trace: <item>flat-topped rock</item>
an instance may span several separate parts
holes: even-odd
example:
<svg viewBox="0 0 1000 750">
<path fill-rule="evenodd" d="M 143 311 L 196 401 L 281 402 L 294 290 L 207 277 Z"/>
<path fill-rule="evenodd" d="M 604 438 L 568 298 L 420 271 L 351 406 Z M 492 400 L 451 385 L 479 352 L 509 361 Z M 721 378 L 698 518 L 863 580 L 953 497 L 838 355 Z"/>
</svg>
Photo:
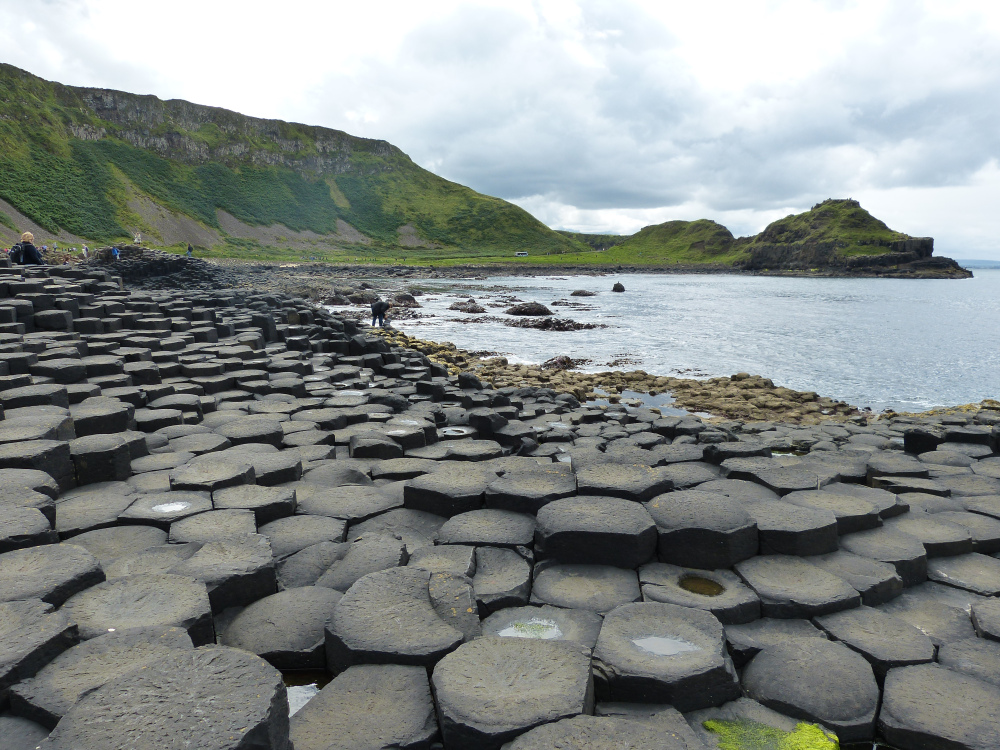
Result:
<svg viewBox="0 0 1000 750">
<path fill-rule="evenodd" d="M 816 618 L 816 623 L 835 640 L 842 642 L 864 656 L 872 666 L 877 679 L 881 682 L 889 669 L 934 661 L 935 647 L 931 640 L 921 631 L 903 620 L 880 610 L 864 606 L 858 608 Z"/>
<path fill-rule="evenodd" d="M 771 646 L 782 645 L 804 638 L 826 638 L 826 634 L 807 619 L 781 619 L 765 617 L 747 624 L 726 625 L 726 635 L 730 653 L 737 667 L 741 668 L 762 650 Z"/>
<path fill-rule="evenodd" d="M 804 556 L 830 553 L 838 550 L 838 523 L 835 514 L 831 510 L 806 507 L 776 500 L 744 504 L 746 511 L 756 524 L 761 554 L 774 554 Z"/>
<path fill-rule="evenodd" d="M 517 607 L 527 604 L 531 590 L 532 567 L 520 554 L 510 549 L 487 546 L 475 547 L 475 573 L 472 580 L 478 612 L 483 615 L 508 607 Z"/>
<path fill-rule="evenodd" d="M 197 548 L 194 553 L 169 568 L 168 572 L 176 575 L 190 576 L 205 583 L 213 612 L 217 614 L 230 607 L 245 606 L 276 592 L 276 580 L 275 567 L 270 543 L 267 537 L 255 533 L 216 541 L 186 545 Z"/>
<path fill-rule="evenodd" d="M 928 561 L 928 579 L 985 596 L 997 596 L 1000 592 L 1000 560 L 993 557 L 977 553 L 973 553 L 954 557 L 936 558 Z"/>
<path fill-rule="evenodd" d="M 453 516 L 441 526 L 436 535 L 437 544 L 483 545 L 514 548 L 520 546 L 529 546 L 533 543 L 536 521 L 530 515 L 494 509 L 481 509 Z"/>
<path fill-rule="evenodd" d="M 571 564 L 538 565 L 535 570 L 530 599 L 532 604 L 546 604 L 573 609 L 582 609 L 603 614 L 618 606 L 641 600 L 641 594 L 637 574 L 632 570 L 606 566 Z"/>
<path fill-rule="evenodd" d="M 213 503 L 209 492 L 181 491 L 154 492 L 133 498 L 128 507 L 119 514 L 118 521 L 123 524 L 132 525 L 148 525 L 169 531 L 171 524 L 187 517 L 213 510 Z"/>
<path fill-rule="evenodd" d="M 667 603 L 708 611 L 715 615 L 724 625 L 749 622 L 757 619 L 761 616 L 760 598 L 732 572 L 724 569 L 712 571 L 681 567 L 663 563 L 651 563 L 640 567 L 639 576 L 644 601 Z"/>
<path fill-rule="evenodd" d="M 17 601 L 0 602 L 0 700 L 5 702 L 9 688 L 19 682 L 33 676 L 54 658 L 78 642 L 78 629 L 76 624 L 65 611 L 55 612 L 52 605 L 37 599 L 22 599 Z"/>
<path fill-rule="evenodd" d="M 736 572 L 760 597 L 762 615 L 781 618 L 813 617 L 859 606 L 861 599 L 857 591 L 845 580 L 820 569 L 799 558 L 781 555 L 759 556 L 736 565 Z"/>
<path fill-rule="evenodd" d="M 593 684 L 590 667 L 591 659 L 589 650 L 569 642 L 514 638 L 485 637 L 465 644 L 442 660 L 434 669 L 432 680 L 445 745 L 456 750 L 497 750 L 504 743 L 538 725 L 589 712 L 593 706 Z"/>
<path fill-rule="evenodd" d="M 51 544 L 0 554 L 0 601 L 20 600 L 37 598 L 56 606 L 60 606 L 73 595 L 103 581 L 106 577 L 97 559 L 85 548 L 74 544 Z"/>
<path fill-rule="evenodd" d="M 665 469 L 657 467 L 617 464 L 602 464 L 580 469 L 577 473 L 578 492 L 582 495 L 593 495 L 617 497 L 642 502 L 650 500 L 656 496 L 673 489 L 674 483 L 665 475 Z"/>
<path fill-rule="evenodd" d="M 841 548 L 858 556 L 893 565 L 903 582 L 904 587 L 914 586 L 927 579 L 927 556 L 925 547 L 920 541 L 910 535 L 883 527 L 882 528 L 846 535 L 839 540 Z"/>
<path fill-rule="evenodd" d="M 45 750 L 67 750 L 84 747 L 101 748 L 133 748 L 137 750 L 161 750 L 165 747 L 179 747 L 195 736 L 202 750 L 292 750 L 288 735 L 288 709 L 287 694 L 279 672 L 258 657 L 245 651 L 223 647 L 210 647 L 187 651 L 178 649 L 154 663 L 121 676 L 85 696 L 63 718 L 56 729 L 42 744 Z M 210 712 L 203 711 L 206 705 L 213 706 Z"/>
<path fill-rule="evenodd" d="M 279 559 L 286 557 L 310 546 L 322 542 L 344 542 L 347 526 L 345 521 L 322 516 L 298 515 L 276 520 L 258 528 L 258 532 L 269 538 L 274 556 Z"/>
<path fill-rule="evenodd" d="M 740 561 L 757 554 L 759 545 L 757 523 L 744 508 L 742 503 L 719 493 L 690 490 L 665 493 L 644 504 L 656 524 L 658 537 L 657 557 L 662 562 L 683 566 L 708 569 L 728 568 Z"/>
<path fill-rule="evenodd" d="M 373 486 L 355 486 L 349 485 L 335 488 L 305 483 L 298 483 L 297 494 L 298 512 L 302 513 L 343 519 L 349 523 L 358 523 L 385 512 L 402 506 L 402 500 Z"/>
<path fill-rule="evenodd" d="M 975 636 L 969 613 L 956 604 L 943 600 L 931 587 L 939 585 L 932 583 L 926 583 L 906 590 L 900 596 L 878 607 L 882 611 L 889 613 L 909 623 L 928 636 L 936 646 Z"/>
<path fill-rule="evenodd" d="M 572 641 L 591 649 L 596 645 L 603 621 L 599 614 L 585 610 L 568 609 L 544 605 L 546 606 L 521 606 L 504 608 L 487 617 L 482 623 L 483 636 L 490 636 Z"/>
<path fill-rule="evenodd" d="M 583 563 L 607 565 L 624 568 L 635 568 L 652 558 L 656 549 L 657 531 L 652 519 L 641 504 L 619 498 L 592 496 L 583 496 L 552 501 L 539 510 L 534 534 L 536 555 L 540 558 L 550 558 L 566 563 Z"/>
<path fill-rule="evenodd" d="M 861 556 L 842 550 L 833 553 L 809 557 L 808 562 L 846 581 L 858 591 L 865 605 L 872 606 L 886 602 L 899 595 L 903 590 L 903 581 L 892 565 Z"/>
</svg>

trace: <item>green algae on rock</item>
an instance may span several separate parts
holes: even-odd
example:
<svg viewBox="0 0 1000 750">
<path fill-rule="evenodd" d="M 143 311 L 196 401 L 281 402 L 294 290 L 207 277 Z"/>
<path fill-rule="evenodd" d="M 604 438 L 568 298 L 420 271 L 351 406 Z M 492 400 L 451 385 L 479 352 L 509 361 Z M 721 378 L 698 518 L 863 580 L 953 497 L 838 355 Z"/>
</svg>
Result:
<svg viewBox="0 0 1000 750">
<path fill-rule="evenodd" d="M 710 720 L 704 722 L 705 728 L 719 735 L 719 750 L 839 750 L 839 743 L 834 735 L 829 734 L 815 724 L 799 723 L 793 731 L 787 731 L 757 722 L 745 720 Z"/>
</svg>

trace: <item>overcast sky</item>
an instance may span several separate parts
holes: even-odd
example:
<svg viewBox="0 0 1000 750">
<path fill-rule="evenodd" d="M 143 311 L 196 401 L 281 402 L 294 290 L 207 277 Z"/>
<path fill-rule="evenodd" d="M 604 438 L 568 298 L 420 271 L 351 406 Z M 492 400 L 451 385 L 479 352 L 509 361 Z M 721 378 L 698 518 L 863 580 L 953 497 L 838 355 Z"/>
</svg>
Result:
<svg viewBox="0 0 1000 750">
<path fill-rule="evenodd" d="M 739 235 L 755 233 L 773 220 L 829 197 L 852 197 L 896 230 L 935 237 L 938 255 L 1000 259 L 1000 3 L 919 0 L 675 2 L 541 0 L 384 2 L 170 0 L 0 0 L 1 60 L 66 84 L 114 88 L 219 106 L 254 115 L 322 125 L 392 142 L 434 173 L 522 205 L 551 227 L 628 234 L 648 224 L 674 219 L 713 218 Z"/>
</svg>

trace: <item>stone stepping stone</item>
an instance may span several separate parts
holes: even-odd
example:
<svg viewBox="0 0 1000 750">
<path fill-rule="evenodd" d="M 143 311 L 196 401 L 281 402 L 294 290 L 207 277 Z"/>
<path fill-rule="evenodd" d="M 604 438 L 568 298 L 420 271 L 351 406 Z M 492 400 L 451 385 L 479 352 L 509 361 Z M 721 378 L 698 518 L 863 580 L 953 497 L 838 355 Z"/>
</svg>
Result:
<svg viewBox="0 0 1000 750">
<path fill-rule="evenodd" d="M 400 540 L 387 535 L 373 533 L 358 536 L 352 539 L 344 554 L 338 559 L 320 576 L 315 585 L 345 592 L 358 580 L 368 574 L 405 565 L 408 560 L 405 544 Z"/>
<path fill-rule="evenodd" d="M 95 557 L 103 568 L 120 557 L 142 551 L 151 547 L 167 543 L 167 533 L 161 529 L 150 526 L 119 526 L 89 531 L 72 537 L 72 544 L 84 547 Z"/>
<path fill-rule="evenodd" d="M 870 607 L 864 606 L 855 609 L 819 617 L 814 621 L 833 639 L 843 643 L 863 656 L 872 666 L 877 680 L 882 683 L 889 669 L 934 661 L 935 649 L 934 644 L 924 633 L 900 618 Z"/>
<path fill-rule="evenodd" d="M 991 684 L 1000 688 L 1000 643 L 977 637 L 942 645 L 938 652 L 938 662 L 943 666 Z"/>
<path fill-rule="evenodd" d="M 755 656 L 765 648 L 792 643 L 804 638 L 816 638 L 825 639 L 826 635 L 809 620 L 803 619 L 780 619 L 765 617 L 750 623 L 733 625 L 727 625 L 725 630 L 729 651 L 737 668 L 741 669 Z"/>
<path fill-rule="evenodd" d="M 960 499 L 924 493 L 906 493 L 898 496 L 901 502 L 906 503 L 912 513 L 921 512 L 931 514 L 936 514 L 949 511 L 963 511 L 964 507 Z"/>
<path fill-rule="evenodd" d="M 48 736 L 49 730 L 36 723 L 22 717 L 5 714 L 0 714 L 0 736 L 4 737 L 7 750 L 36 750 L 37 746 Z"/>
<path fill-rule="evenodd" d="M 925 478 L 916 478 L 889 476 L 875 477 L 872 481 L 873 486 L 896 494 L 923 493 L 947 496 L 951 494 L 951 490 L 935 479 Z"/>
<path fill-rule="evenodd" d="M 422 511 L 403 508 L 386 512 L 360 523 L 351 525 L 349 531 L 351 535 L 356 536 L 365 533 L 386 533 L 400 537 L 406 543 L 408 553 L 412 555 L 419 548 L 433 545 L 436 535 L 447 519 L 443 517 Z"/>
<path fill-rule="evenodd" d="M 778 499 L 779 495 L 755 482 L 725 478 L 727 479 L 716 479 L 699 485 L 698 491 L 721 494 L 741 502 L 757 502 Z"/>
<path fill-rule="evenodd" d="M 16 713 L 51 729 L 88 693 L 133 670 L 154 665 L 177 650 L 191 650 L 193 646 L 190 637 L 180 628 L 159 627 L 127 632 L 108 633 L 75 646 L 60 654 L 34 677 L 13 687 L 10 694 L 11 706 Z"/>
<path fill-rule="evenodd" d="M 301 482 L 297 486 L 298 513 L 340 518 L 351 524 L 361 522 L 378 515 L 402 506 L 402 501 L 382 491 L 379 487 L 369 486 L 359 486 L 327 487 Z"/>
<path fill-rule="evenodd" d="M 290 736 L 296 750 L 353 750 L 361 748 L 428 748 L 440 735 L 426 670 L 413 666 L 389 665 L 355 665 L 342 672 L 291 718 Z"/>
<path fill-rule="evenodd" d="M 809 618 L 860 606 L 860 594 L 843 579 L 827 572 L 799 558 L 781 555 L 772 555 L 752 558 L 736 565 L 736 572 L 760 597 L 762 614 L 767 617 L 788 618 Z"/>
<path fill-rule="evenodd" d="M 710 571 L 661 563 L 650 563 L 639 568 L 639 577 L 644 601 L 666 603 L 709 611 L 725 625 L 750 622 L 761 617 L 760 598 L 730 570 L 721 570 Z"/>
<path fill-rule="evenodd" d="M 11 686 L 34 675 L 54 658 L 78 642 L 77 624 L 63 611 L 55 612 L 52 605 L 37 599 L 22 599 L 17 601 L 0 602 L 0 701 L 5 703 Z"/>
<path fill-rule="evenodd" d="M 923 544 L 929 558 L 967 554 L 972 551 L 972 538 L 968 529 L 936 518 L 930 514 L 913 513 L 886 521 L 886 528 L 906 534 L 916 539 Z"/>
<path fill-rule="evenodd" d="M 822 488 L 819 492 L 852 497 L 872 503 L 878 510 L 879 516 L 884 519 L 900 515 L 907 511 L 905 503 L 901 502 L 897 495 L 886 490 L 866 486 L 862 484 L 857 484 L 842 482 L 838 482 Z"/>
<path fill-rule="evenodd" d="M 181 491 L 153 492 L 134 498 L 132 503 L 118 516 L 118 522 L 127 525 L 143 525 L 154 526 L 168 532 L 173 523 L 188 517 L 213 510 L 213 504 L 209 492 Z"/>
<path fill-rule="evenodd" d="M 618 606 L 638 601 L 642 598 L 636 571 L 606 566 L 570 564 L 541 564 L 535 567 L 530 603 L 542 605 L 547 604 L 572 609 L 583 609 L 601 614 L 607 613 Z"/>
<path fill-rule="evenodd" d="M 475 548 L 475 574 L 472 579 L 478 611 L 484 615 L 508 607 L 522 606 L 528 603 L 531 587 L 532 570 L 530 563 L 515 551 L 503 548 L 483 546 Z"/>
<path fill-rule="evenodd" d="M 211 492 L 231 486 L 255 483 L 255 473 L 252 465 L 248 462 L 220 458 L 212 456 L 199 459 L 170 471 L 169 478 L 171 491 L 204 491 Z"/>
<path fill-rule="evenodd" d="M 262 657 L 279 670 L 325 669 L 325 625 L 341 597 L 340 593 L 328 588 L 313 586 L 305 586 L 270 595 L 250 604 L 233 619 L 221 635 L 221 644 L 249 651 Z"/>
<path fill-rule="evenodd" d="M 935 514 L 936 520 L 940 520 L 960 526 L 968 530 L 972 538 L 973 551 L 982 554 L 994 554 L 1000 551 L 1000 520 L 960 509 L 956 511 L 946 511 Z"/>
<path fill-rule="evenodd" d="M 174 452 L 187 452 L 197 455 L 201 455 L 227 449 L 233 444 L 223 436 L 208 432 L 199 434 L 192 434 L 170 440 L 169 447 Z"/>
<path fill-rule="evenodd" d="M 251 534 L 244 536 L 205 544 L 192 555 L 167 570 L 170 574 L 193 577 L 205 583 L 213 613 L 218 614 L 230 607 L 245 606 L 277 591 L 275 567 L 268 538 L 261 535 Z"/>
<path fill-rule="evenodd" d="M 802 556 L 831 553 L 838 549 L 838 525 L 836 517 L 831 511 L 804 507 L 778 500 L 744 504 L 745 510 L 756 523 L 761 554 L 776 554 Z"/>
<path fill-rule="evenodd" d="M 735 458 L 724 461 L 721 466 L 722 476 L 728 479 L 755 482 L 780 496 L 796 491 L 819 489 L 822 484 L 831 482 L 834 477 L 828 477 L 825 483 L 818 474 L 801 468 L 784 466 L 775 458 Z"/>
<path fill-rule="evenodd" d="M 739 750 L 748 750 L 785 745 L 791 747 L 798 746 L 818 750 L 836 750 L 836 734 L 815 724 L 804 724 L 790 717 L 766 707 L 747 697 L 742 697 L 737 700 L 720 706 L 688 713 L 686 717 L 697 741 L 703 743 L 696 749 L 734 746 Z M 695 750 L 689 745 L 687 750 Z"/>
<path fill-rule="evenodd" d="M 319 542 L 289 556 L 277 564 L 276 569 L 278 591 L 314 585 L 321 575 L 327 571 L 331 565 L 342 557 L 349 548 L 349 544 L 342 542 Z"/>
<path fill-rule="evenodd" d="M 449 518 L 437 532 L 435 539 L 438 544 L 480 545 L 511 548 L 532 546 L 534 537 L 535 519 L 525 514 L 493 509 L 484 509 L 466 512 Z"/>
<path fill-rule="evenodd" d="M 446 573 L 468 577 L 472 577 L 476 571 L 476 547 L 461 545 L 441 545 L 439 546 L 427 546 L 416 549 L 409 558 L 408 565 L 426 570 L 432 573 Z"/>
<path fill-rule="evenodd" d="M 901 453 L 885 452 L 879 452 L 871 457 L 868 461 L 868 468 L 867 477 L 870 485 L 872 477 L 889 476 L 924 478 L 928 477 L 928 467 L 915 458 Z"/>
<path fill-rule="evenodd" d="M 654 748 L 661 750 L 689 750 L 690 746 L 679 737 L 666 735 L 660 727 L 649 721 L 619 717 L 579 715 L 536 727 L 505 746 L 509 750 L 546 750 L 556 747 L 593 750 L 616 750 L 623 747 Z"/>
<path fill-rule="evenodd" d="M 690 489 L 705 483 L 719 478 L 719 469 L 712 464 L 685 462 L 666 466 L 661 469 L 662 476 L 670 481 L 676 490 Z"/>
<path fill-rule="evenodd" d="M 53 440 L 30 440 L 30 441 L 0 445 L 0 470 L 15 469 L 44 472 L 54 479 L 61 490 L 67 490 L 75 485 L 75 475 L 68 442 Z"/>
<path fill-rule="evenodd" d="M 927 664 L 891 670 L 886 679 L 878 725 L 879 732 L 887 741 L 899 747 L 930 748 L 968 748 L 972 750 L 986 750 L 1000 746 L 1000 716 L 995 709 L 1000 703 L 1000 688 L 967 675 L 937 665 Z"/>
<path fill-rule="evenodd" d="M 961 498 L 962 505 L 968 511 L 996 519 L 1000 519 L 1000 493 L 999 495 L 965 497 Z"/>
<path fill-rule="evenodd" d="M 1000 560 L 983 554 L 972 553 L 969 554 L 945 558 L 936 558 L 928 561 L 928 579 L 985 596 L 997 596 L 1000 592 Z"/>
<path fill-rule="evenodd" d="M 19 600 L 37 598 L 55 606 L 60 606 L 73 595 L 103 581 L 105 574 L 95 557 L 84 547 L 65 543 L 39 546 L 0 554 L 0 601 Z"/>
<path fill-rule="evenodd" d="M 340 459 L 325 462 L 320 466 L 311 469 L 302 476 L 303 482 L 331 487 L 338 487 L 348 485 L 372 485 L 372 479 L 367 475 L 367 462 Z"/>
<path fill-rule="evenodd" d="M 165 572 L 169 572 L 171 568 L 194 555 L 204 545 L 198 544 L 165 544 L 160 546 L 152 547 L 137 553 L 120 557 L 106 567 L 105 572 L 108 580 L 129 575 L 146 574 L 159 574 Z"/>
<path fill-rule="evenodd" d="M 215 642 L 210 606 L 205 584 L 190 577 L 163 574 L 159 575 L 134 575 L 109 580 L 78 593 L 64 604 L 61 610 L 78 624 L 81 639 L 86 640 L 111 632 L 121 632 L 157 626 L 180 627 L 186 631 L 196 646 Z"/>
<path fill-rule="evenodd" d="M 739 697 L 740 689 L 734 666 L 726 651 L 723 626 L 710 612 L 669 604 L 647 602 L 623 605 L 611 611 L 605 618 L 594 654 L 599 693 L 606 692 L 610 700 L 645 703 L 669 703 L 681 712 L 722 704 Z"/>
<path fill-rule="evenodd" d="M 98 434 L 71 440 L 69 444 L 70 452 L 77 484 L 84 485 L 100 482 L 127 480 L 131 475 L 131 456 L 128 444 L 121 434 Z"/>
<path fill-rule="evenodd" d="M 408 458 L 385 459 L 372 468 L 372 479 L 386 479 L 397 481 L 411 479 L 421 475 L 434 472 L 442 466 L 439 462 L 426 459 Z"/>
<path fill-rule="evenodd" d="M 657 557 L 662 562 L 683 566 L 708 569 L 730 568 L 738 562 L 757 554 L 759 545 L 756 521 L 745 510 L 742 503 L 719 493 L 704 492 L 698 489 L 663 494 L 646 503 L 645 507 L 655 522 L 658 536 Z"/>
<path fill-rule="evenodd" d="M 460 465 L 443 467 L 434 473 L 422 475 L 407 481 L 404 490 L 404 503 L 406 508 L 420 510 L 442 516 L 449 517 L 482 508 L 486 489 L 496 478 L 495 472 L 471 469 L 467 466 Z"/>
<path fill-rule="evenodd" d="M 1000 494 L 1000 479 L 978 474 L 941 477 L 936 481 L 950 491 L 951 495 L 961 497 L 984 496 L 994 496 Z"/>
<path fill-rule="evenodd" d="M 842 743 L 872 740 L 879 701 L 879 689 L 871 666 L 862 655 L 839 643 L 813 638 L 764 648 L 749 664 L 743 672 L 743 685 L 747 696 L 773 709 L 802 720 L 819 723 L 834 730 Z"/>
<path fill-rule="evenodd" d="M 919 586 L 908 589 L 898 597 L 878 607 L 882 611 L 895 616 L 911 624 L 930 638 L 936 647 L 941 645 L 975 636 L 969 613 L 960 607 L 943 600 L 930 587 L 938 584 L 925 583 Z"/>
<path fill-rule="evenodd" d="M 463 645 L 440 661 L 433 671 L 432 684 L 445 746 L 457 750 L 497 750 L 506 742 L 536 726 L 593 711 L 593 687 L 590 651 L 576 644 L 551 640 L 487 637 Z"/>
<path fill-rule="evenodd" d="M 258 528 L 258 532 L 270 539 L 272 551 L 276 559 L 284 558 L 319 542 L 344 542 L 347 528 L 346 522 L 340 519 L 309 515 L 297 515 L 273 521 Z"/>
<path fill-rule="evenodd" d="M 617 497 L 640 502 L 645 502 L 674 488 L 673 482 L 665 474 L 666 468 L 618 464 L 603 464 L 580 469 L 577 473 L 578 492 L 582 495 L 593 495 Z"/>
<path fill-rule="evenodd" d="M 168 542 L 173 543 L 196 542 L 202 543 L 238 539 L 258 532 L 253 511 L 241 509 L 229 510 L 213 510 L 179 519 L 171 523 Z"/>
<path fill-rule="evenodd" d="M 57 532 L 52 529 L 49 519 L 37 508 L 0 504 L 0 554 L 7 552 L 32 546 L 57 543 L 59 539 Z"/>
<path fill-rule="evenodd" d="M 136 458 L 131 463 L 131 470 L 133 475 L 151 472 L 167 471 L 185 465 L 195 457 L 194 453 L 182 452 L 165 452 Z"/>
<path fill-rule="evenodd" d="M 904 587 L 914 586 L 926 580 L 927 576 L 927 556 L 925 547 L 917 539 L 904 533 L 884 527 L 841 537 L 840 544 L 842 549 L 862 557 L 893 565 L 903 582 Z"/>
<path fill-rule="evenodd" d="M 971 610 L 971 615 L 976 634 L 980 637 L 1000 642 L 1000 600 L 992 598 L 973 603 Z"/>
<path fill-rule="evenodd" d="M 782 501 L 806 508 L 829 511 L 833 513 L 837 521 L 838 534 L 847 534 L 874 528 L 881 525 L 878 509 L 874 504 L 863 499 L 831 492 L 829 487 L 821 491 L 811 490 L 794 492 L 784 496 Z"/>
<path fill-rule="evenodd" d="M 485 507 L 524 513 L 537 514 L 541 508 L 552 501 L 570 497 L 577 493 L 577 481 L 574 475 L 555 470 L 548 471 L 538 470 L 509 472 L 488 485 L 485 492 Z"/>
<path fill-rule="evenodd" d="M 445 622 L 463 634 L 463 642 L 467 642 L 482 635 L 479 613 L 472 584 L 468 577 L 449 573 L 432 573 L 427 587 L 432 604 L 439 617 Z"/>
<path fill-rule="evenodd" d="M 639 503 L 614 497 L 583 496 L 552 501 L 538 511 L 534 537 L 536 555 L 540 558 L 550 558 L 566 563 L 583 563 L 607 565 L 625 568 L 635 568 L 650 560 L 655 554 L 657 542 L 657 529 L 649 513 Z"/>
<path fill-rule="evenodd" d="M 292 750 L 288 735 L 288 707 L 287 694 L 279 672 L 258 657 L 245 651 L 222 646 L 189 650 L 175 650 L 155 663 L 121 676 L 85 696 L 63 718 L 55 730 L 42 744 L 45 750 L 69 750 L 82 747 L 99 748 L 160 748 L 196 737 L 202 750 Z"/>
<path fill-rule="evenodd" d="M 295 488 L 278 486 L 272 487 L 253 485 L 240 485 L 216 491 L 213 495 L 212 502 L 216 510 L 231 510 L 242 509 L 252 511 L 257 525 L 263 525 L 275 520 L 293 515 L 297 506 L 297 497 Z"/>
<path fill-rule="evenodd" d="M 429 667 L 463 642 L 463 633 L 444 621 L 433 607 L 428 589 L 431 573 L 414 568 L 400 567 L 367 575 L 352 586 L 339 602 L 327 627 L 326 638 L 327 669 L 338 672 L 356 663 L 393 663 Z"/>
<path fill-rule="evenodd" d="M 54 522 L 56 514 L 56 503 L 50 495 L 25 488 L 12 488 L 5 490 L 0 484 L 0 509 L 9 508 L 25 508 L 37 510 L 43 514 L 50 524 Z"/>
<path fill-rule="evenodd" d="M 54 528 L 61 538 L 66 539 L 87 531 L 105 528 L 117 525 L 119 516 L 137 499 L 134 495 L 121 494 L 100 490 L 67 499 L 59 503 Z"/>
<path fill-rule="evenodd" d="M 825 571 L 843 579 L 856 589 L 861 596 L 863 604 L 870 606 L 881 604 L 898 596 L 903 590 L 903 581 L 892 565 L 853 554 L 843 550 L 832 553 L 810 557 L 807 561 Z"/>
<path fill-rule="evenodd" d="M 80 437 L 102 434 L 122 433 L 128 429 L 134 413 L 134 408 L 115 399 L 88 399 L 84 402 L 70 406 L 70 412 L 72 416 L 76 435 Z"/>
<path fill-rule="evenodd" d="M 284 433 L 278 420 L 262 416 L 249 416 L 234 420 L 215 428 L 214 431 L 230 441 L 232 445 L 236 446 L 247 443 L 266 443 L 280 449 L 284 437 Z"/>
<path fill-rule="evenodd" d="M 490 636 L 569 641 L 580 644 L 591 650 L 595 647 L 604 619 L 598 614 L 585 610 L 577 610 L 548 606 L 518 606 L 502 609 L 487 617 L 482 623 L 482 632 L 484 636 Z"/>
</svg>

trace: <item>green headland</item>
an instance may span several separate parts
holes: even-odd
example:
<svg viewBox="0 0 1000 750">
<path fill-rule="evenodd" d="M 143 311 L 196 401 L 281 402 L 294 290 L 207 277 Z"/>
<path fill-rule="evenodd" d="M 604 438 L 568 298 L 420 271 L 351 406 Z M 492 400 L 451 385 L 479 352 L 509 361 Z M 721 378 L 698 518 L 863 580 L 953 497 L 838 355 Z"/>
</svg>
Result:
<svg viewBox="0 0 1000 750">
<path fill-rule="evenodd" d="M 0 64 L 0 244 L 12 244 L 21 230 L 32 230 L 42 244 L 123 243 L 140 234 L 145 244 L 180 252 L 193 243 L 201 257 L 398 265 L 625 266 L 637 268 L 742 270 L 889 274 L 915 262 L 922 272 L 957 275 L 957 266 L 931 256 L 933 241 L 894 232 L 852 200 L 828 200 L 803 213 L 774 222 L 757 236 L 735 238 L 727 228 L 711 220 L 672 221 L 647 227 L 630 236 L 578 234 L 550 229 L 520 207 L 444 179 L 424 169 L 391 144 L 325 128 L 250 117 L 222 109 L 111 90 L 72 87 L 44 80 L 10 65 Z"/>
</svg>

